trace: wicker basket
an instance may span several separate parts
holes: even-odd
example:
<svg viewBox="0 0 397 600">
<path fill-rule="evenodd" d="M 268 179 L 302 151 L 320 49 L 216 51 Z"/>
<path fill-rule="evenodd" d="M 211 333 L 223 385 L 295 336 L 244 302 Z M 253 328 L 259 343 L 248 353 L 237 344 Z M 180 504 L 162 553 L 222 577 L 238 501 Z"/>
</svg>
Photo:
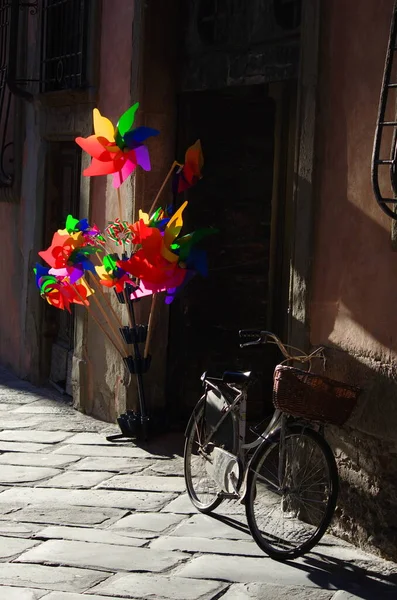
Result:
<svg viewBox="0 0 397 600">
<path fill-rule="evenodd" d="M 310 373 L 293 367 L 278 365 L 275 370 L 274 377 L 273 400 L 275 407 L 288 414 L 298 417 L 302 417 L 309 420 L 338 425 L 343 425 L 351 414 L 360 393 L 361 389 L 319 375 Z"/>
</svg>

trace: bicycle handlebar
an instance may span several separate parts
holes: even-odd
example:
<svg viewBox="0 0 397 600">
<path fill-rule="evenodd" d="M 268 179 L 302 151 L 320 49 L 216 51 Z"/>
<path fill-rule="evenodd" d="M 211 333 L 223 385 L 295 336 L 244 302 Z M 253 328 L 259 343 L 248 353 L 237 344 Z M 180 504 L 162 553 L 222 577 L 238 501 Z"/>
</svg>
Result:
<svg viewBox="0 0 397 600">
<path fill-rule="evenodd" d="M 310 362 L 312 358 L 320 358 L 325 359 L 323 352 L 323 347 L 318 348 L 309 354 L 305 353 L 301 349 L 285 344 L 279 339 L 277 335 L 271 332 L 263 330 L 256 330 L 251 329 L 247 330 L 240 330 L 239 333 L 240 340 L 248 339 L 249 340 L 239 344 L 241 348 L 249 346 L 258 345 L 269 343 L 277 345 L 287 362 L 288 361 L 292 360 L 300 362 Z M 292 355 L 289 350 L 293 351 Z"/>
</svg>

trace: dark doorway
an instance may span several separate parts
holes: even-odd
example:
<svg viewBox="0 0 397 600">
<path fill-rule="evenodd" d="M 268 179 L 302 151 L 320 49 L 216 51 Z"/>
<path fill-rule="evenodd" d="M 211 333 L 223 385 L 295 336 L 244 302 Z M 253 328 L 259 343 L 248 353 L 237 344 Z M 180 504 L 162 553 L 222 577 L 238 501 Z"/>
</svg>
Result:
<svg viewBox="0 0 397 600">
<path fill-rule="evenodd" d="M 48 150 L 46 168 L 46 191 L 45 206 L 44 247 L 48 247 L 51 242 L 53 233 L 59 229 L 63 229 L 67 215 L 78 216 L 79 209 L 80 175 L 81 152 L 74 142 L 50 142 Z M 72 395 L 71 382 L 71 371 L 74 343 L 74 312 L 61 311 L 46 304 L 44 317 L 46 330 L 52 332 L 52 343 L 49 355 L 49 378 L 51 383 L 64 393 Z"/>
<path fill-rule="evenodd" d="M 180 95 L 178 129 L 178 156 L 181 161 L 185 149 L 197 139 L 201 139 L 205 161 L 204 178 L 186 194 L 190 204 L 185 212 L 185 231 L 212 225 L 220 232 L 205 241 L 209 259 L 209 276 L 205 279 L 198 276 L 189 283 L 184 292 L 171 306 L 171 315 L 168 372 L 169 377 L 168 394 L 170 408 L 181 415 L 188 412 L 200 396 L 200 375 L 204 370 L 221 371 L 226 368 L 254 369 L 259 377 L 253 399 L 263 406 L 262 386 L 270 384 L 275 360 L 273 353 L 262 350 L 239 350 L 238 329 L 243 328 L 266 328 L 269 324 L 269 268 L 275 147 L 276 103 L 268 94 L 268 85 L 257 85 L 214 91 L 184 93 Z M 251 401 L 251 408 L 257 403 Z"/>
</svg>

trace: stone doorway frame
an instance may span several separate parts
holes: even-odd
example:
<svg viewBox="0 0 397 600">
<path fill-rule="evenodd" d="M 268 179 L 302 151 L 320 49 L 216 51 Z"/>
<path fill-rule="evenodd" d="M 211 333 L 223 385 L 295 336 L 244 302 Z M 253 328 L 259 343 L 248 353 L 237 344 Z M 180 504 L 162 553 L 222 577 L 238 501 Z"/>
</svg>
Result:
<svg viewBox="0 0 397 600">
<path fill-rule="evenodd" d="M 309 309 L 313 231 L 314 185 L 314 161 L 316 118 L 316 101 L 318 74 L 318 53 L 320 29 L 320 2 L 316 0 L 303 0 L 302 11 L 299 77 L 297 83 L 297 101 L 292 201 L 290 205 L 292 211 L 288 254 L 289 270 L 288 315 L 286 329 L 287 341 L 304 349 L 310 347 L 309 318 Z M 145 0 L 135 0 L 135 11 L 133 29 L 133 55 L 131 79 L 131 96 L 133 100 L 140 98 L 144 107 L 154 85 L 143 80 L 143 73 L 149 74 L 148 67 L 155 64 L 156 57 L 163 51 L 169 56 L 176 52 L 176 48 L 169 48 L 169 41 L 172 37 L 172 32 L 163 26 L 164 35 L 156 39 L 156 48 L 147 48 L 147 38 L 148 17 L 145 6 Z M 166 132 L 170 136 L 164 153 L 172 161 L 175 142 L 176 122 L 176 110 L 171 98 L 176 89 L 175 80 L 176 76 L 175 65 L 167 62 L 167 73 L 162 72 L 162 79 L 167 81 L 167 88 L 163 96 L 162 116 L 168 115 L 169 121 Z M 150 396 L 154 395 L 156 405 L 164 406 L 165 399 L 162 391 L 165 385 L 166 341 L 157 367 L 152 372 L 152 377 L 156 382 Z M 139 203 L 139 197 L 148 190 L 147 180 L 144 174 L 138 173 L 135 178 L 134 195 L 135 213 L 142 207 Z M 164 340 L 168 340 L 168 311 L 164 310 L 161 316 L 162 322 L 159 326 L 158 335 Z M 168 6 L 165 14 L 166 22 L 172 22 L 177 13 L 178 0 L 174 0 L 173 4 Z M 148 103 L 144 118 L 156 109 Z"/>
<path fill-rule="evenodd" d="M 298 82 L 298 98 L 293 201 L 293 222 L 290 255 L 290 272 L 288 338 L 290 344 L 306 349 L 310 347 L 309 310 L 311 272 L 313 244 L 314 186 L 316 114 L 316 102 L 318 78 L 318 64 L 320 25 L 320 2 L 316 0 L 304 0 L 302 7 L 301 40 L 300 72 Z"/>
</svg>

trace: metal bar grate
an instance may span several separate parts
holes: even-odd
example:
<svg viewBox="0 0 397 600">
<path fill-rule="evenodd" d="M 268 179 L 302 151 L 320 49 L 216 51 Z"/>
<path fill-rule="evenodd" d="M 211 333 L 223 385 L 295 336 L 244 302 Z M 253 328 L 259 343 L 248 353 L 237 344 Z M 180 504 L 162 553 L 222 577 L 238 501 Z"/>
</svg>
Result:
<svg viewBox="0 0 397 600">
<path fill-rule="evenodd" d="M 397 203 L 397 120 L 385 120 L 385 116 L 388 108 L 391 107 L 395 111 L 394 106 L 396 101 L 395 94 L 390 95 L 390 90 L 396 90 L 395 75 L 392 82 L 392 73 L 397 61 L 395 61 L 397 50 L 397 0 L 395 0 L 392 16 L 382 84 L 374 141 L 371 169 L 372 186 L 376 200 L 383 211 L 394 220 L 397 220 L 397 213 L 394 208 Z M 390 193 L 385 197 L 381 192 L 379 179 L 380 173 L 380 167 L 384 168 L 387 167 L 389 171 L 390 185 Z M 388 156 L 381 156 L 382 141 L 385 141 L 385 130 L 391 131 L 392 129 L 392 139 Z"/>
<path fill-rule="evenodd" d="M 66 89 L 73 89 L 84 88 L 86 84 L 87 44 L 87 28 L 89 4 L 88 0 L 43 0 L 42 23 L 43 38 L 42 43 L 41 78 L 41 91 L 45 92 Z"/>
</svg>

